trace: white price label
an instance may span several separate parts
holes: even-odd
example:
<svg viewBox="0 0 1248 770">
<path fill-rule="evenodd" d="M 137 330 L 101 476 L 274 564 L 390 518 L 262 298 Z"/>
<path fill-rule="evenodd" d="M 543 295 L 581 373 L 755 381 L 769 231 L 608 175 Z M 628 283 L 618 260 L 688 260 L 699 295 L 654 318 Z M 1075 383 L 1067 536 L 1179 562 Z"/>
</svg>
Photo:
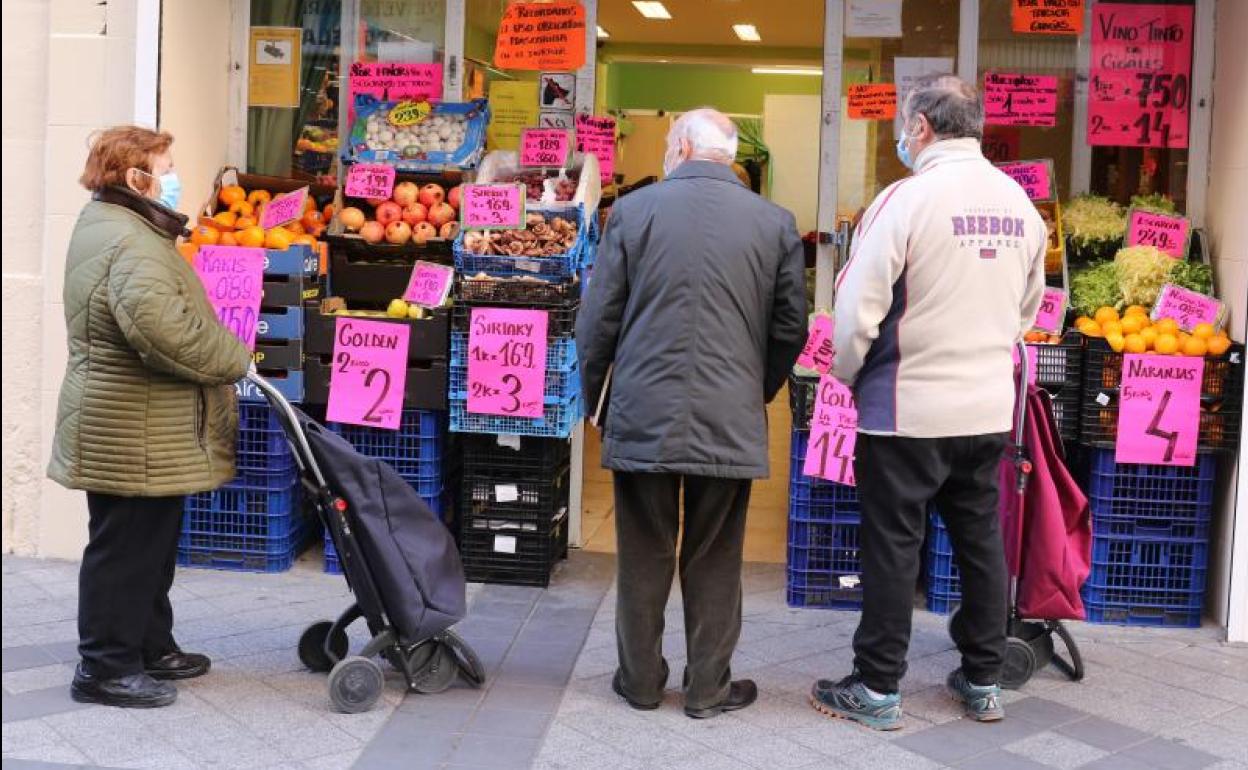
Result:
<svg viewBox="0 0 1248 770">
<path fill-rule="evenodd" d="M 494 551 L 499 553 L 516 554 L 517 539 L 515 536 L 503 535 L 495 535 L 494 540 Z"/>
<path fill-rule="evenodd" d="M 513 484 L 506 485 L 496 485 L 495 490 L 496 501 L 500 503 L 507 503 L 516 502 L 520 498 L 518 486 Z"/>
</svg>

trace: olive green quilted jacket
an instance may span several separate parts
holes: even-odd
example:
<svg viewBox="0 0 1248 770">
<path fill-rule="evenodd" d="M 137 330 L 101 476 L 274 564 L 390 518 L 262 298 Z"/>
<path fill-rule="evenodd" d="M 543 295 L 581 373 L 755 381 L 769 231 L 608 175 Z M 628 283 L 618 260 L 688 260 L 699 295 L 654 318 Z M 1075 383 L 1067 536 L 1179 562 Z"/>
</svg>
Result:
<svg viewBox="0 0 1248 770">
<path fill-rule="evenodd" d="M 214 489 L 233 478 L 238 415 L 233 383 L 245 375 L 251 358 L 245 346 L 219 323 L 194 270 L 174 249 L 172 229 L 166 220 L 163 228 L 142 213 L 145 204 L 110 191 L 112 203 L 93 199 L 82 211 L 69 244 L 63 297 L 70 353 L 60 399 L 49 476 L 66 487 L 124 496 L 175 496 Z"/>
</svg>

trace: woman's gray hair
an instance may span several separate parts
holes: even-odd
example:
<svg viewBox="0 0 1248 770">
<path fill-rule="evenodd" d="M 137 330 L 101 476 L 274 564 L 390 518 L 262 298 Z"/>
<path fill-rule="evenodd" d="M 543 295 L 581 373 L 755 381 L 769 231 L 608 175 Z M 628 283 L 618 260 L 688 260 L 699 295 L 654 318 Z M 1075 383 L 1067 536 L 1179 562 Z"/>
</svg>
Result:
<svg viewBox="0 0 1248 770">
<path fill-rule="evenodd" d="M 920 80 L 914 89 L 910 92 L 903 109 L 903 118 L 907 123 L 915 116 L 921 114 L 926 117 L 938 139 L 949 139 L 971 137 L 982 139 L 983 135 L 984 113 L 982 104 L 974 87 L 955 75 L 945 74 L 928 76 Z"/>
<path fill-rule="evenodd" d="M 735 162 L 738 146 L 738 134 L 735 124 L 724 114 L 712 108 L 699 108 L 685 113 L 673 123 L 667 138 L 669 147 L 684 139 L 690 143 L 692 160 L 705 160 L 728 164 Z"/>
</svg>

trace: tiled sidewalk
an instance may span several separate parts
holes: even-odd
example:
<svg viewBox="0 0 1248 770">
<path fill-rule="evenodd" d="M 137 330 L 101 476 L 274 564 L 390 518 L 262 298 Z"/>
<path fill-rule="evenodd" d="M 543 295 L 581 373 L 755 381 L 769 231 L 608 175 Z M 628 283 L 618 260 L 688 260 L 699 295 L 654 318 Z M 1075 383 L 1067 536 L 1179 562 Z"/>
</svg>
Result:
<svg viewBox="0 0 1248 770">
<path fill-rule="evenodd" d="M 3 770 L 71 766 L 146 768 L 423 768 L 427 767 L 550 768 L 938 768 L 1248 768 L 1248 647 L 1219 644 L 1214 630 L 1164 631 L 1075 625 L 1090 670 L 1083 684 L 1069 684 L 1051 669 L 1040 673 L 1023 692 L 1007 694 L 1007 721 L 994 726 L 969 723 L 942 691 L 943 677 L 957 662 L 940 617 L 916 611 L 910 673 L 904 684 L 906 727 L 898 733 L 880 734 L 819 716 L 806 703 L 811 680 L 847 672 L 856 614 L 785 608 L 782 564 L 747 567 L 745 621 L 733 673 L 758 680 L 762 701 L 748 710 L 699 723 L 684 717 L 674 688 L 662 710 L 644 713 L 628 709 L 609 690 L 615 664 L 613 562 L 607 555 L 575 553 L 549 590 L 472 585 L 470 617 L 459 628 L 490 667 L 490 681 L 482 691 L 459 687 L 438 696 L 401 696 L 401 679 L 392 675 L 384 702 L 369 714 L 343 715 L 329 711 L 324 676 L 302 671 L 293 647 L 307 623 L 337 614 L 350 601 L 341 578 L 321 575 L 314 560 L 282 576 L 180 570 L 174 592 L 180 641 L 215 658 L 211 676 L 181 684 L 178 704 L 148 712 L 77 706 L 66 694 L 74 657 L 77 567 L 71 563 L 3 558 Z M 685 658 L 678 598 L 674 596 L 665 646 L 676 684 Z"/>
</svg>

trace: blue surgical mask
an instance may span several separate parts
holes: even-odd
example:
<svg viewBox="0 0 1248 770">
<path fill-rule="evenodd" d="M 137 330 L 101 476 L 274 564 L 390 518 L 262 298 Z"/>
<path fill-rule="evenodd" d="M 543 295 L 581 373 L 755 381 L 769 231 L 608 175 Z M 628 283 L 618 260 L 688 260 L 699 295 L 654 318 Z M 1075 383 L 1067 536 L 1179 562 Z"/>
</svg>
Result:
<svg viewBox="0 0 1248 770">
<path fill-rule="evenodd" d="M 913 170 L 914 166 L 914 161 L 907 145 L 907 136 L 904 129 L 896 144 L 896 151 L 899 161 L 907 168 Z"/>
<path fill-rule="evenodd" d="M 176 210 L 180 201 L 182 190 L 182 184 L 176 172 L 171 170 L 159 177 L 160 190 L 161 190 L 158 200 L 168 208 Z"/>
</svg>

